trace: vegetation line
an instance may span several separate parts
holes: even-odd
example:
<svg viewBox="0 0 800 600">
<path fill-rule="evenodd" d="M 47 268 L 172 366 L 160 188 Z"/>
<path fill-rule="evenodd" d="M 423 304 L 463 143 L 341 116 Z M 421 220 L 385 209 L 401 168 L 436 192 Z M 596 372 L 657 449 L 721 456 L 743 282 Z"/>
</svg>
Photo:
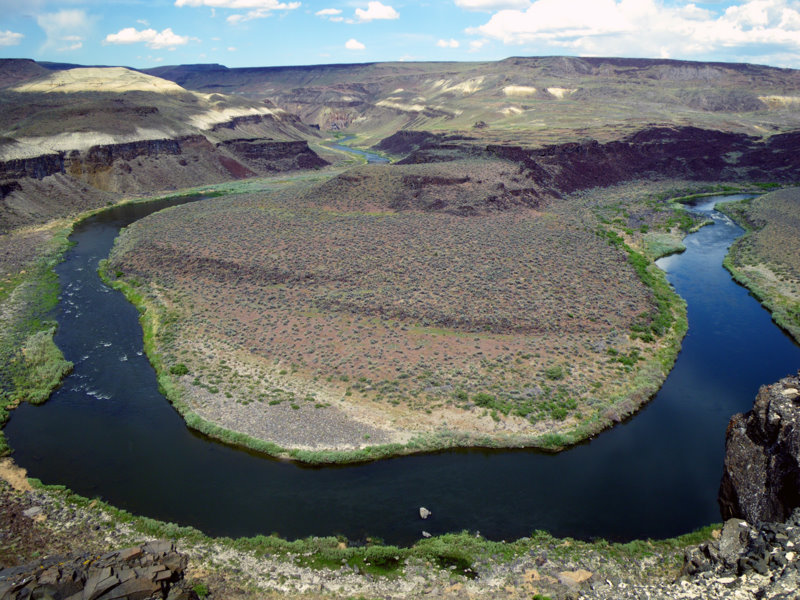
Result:
<svg viewBox="0 0 800 600">
<path fill-rule="evenodd" d="M 24 401 L 34 404 L 43 404 L 73 367 L 53 341 L 57 325 L 52 315 L 58 303 L 60 288 L 54 267 L 62 261 L 71 244 L 69 237 L 77 226 L 94 216 L 126 205 L 168 200 L 172 198 L 189 199 L 200 196 L 211 197 L 238 192 L 240 181 L 188 189 L 175 193 L 138 199 L 134 198 L 81 213 L 70 222 L 59 221 L 47 226 L 54 232 L 34 260 L 9 281 L 5 281 L 0 288 L 0 457 L 12 452 L 1 429 L 8 420 L 10 411 Z"/>
<path fill-rule="evenodd" d="M 0 428 L 8 421 L 10 411 L 24 401 L 36 404 L 44 403 L 63 378 L 73 367 L 53 341 L 56 325 L 51 313 L 58 303 L 59 283 L 53 267 L 61 261 L 69 245 L 68 238 L 73 226 L 61 226 L 57 229 L 38 257 L 23 270 L 15 282 L 0 298 Z M 0 457 L 11 452 L 3 433 L 0 429 Z"/>
<path fill-rule="evenodd" d="M 709 525 L 690 533 L 663 540 L 636 540 L 625 543 L 614 543 L 601 539 L 589 542 L 571 539 L 559 539 L 541 530 L 511 542 L 490 540 L 467 531 L 436 536 L 420 540 L 407 547 L 385 544 L 378 538 L 366 537 L 364 541 L 354 542 L 340 536 L 312 537 L 290 541 L 275 535 L 259 535 L 234 539 L 227 537 L 211 538 L 195 528 L 134 515 L 98 499 L 90 500 L 59 485 L 44 485 L 35 478 L 30 482 L 37 488 L 60 497 L 67 504 L 91 509 L 107 514 L 115 524 L 127 526 L 136 535 L 177 540 L 190 547 L 212 545 L 261 557 L 292 561 L 296 565 L 310 568 L 339 570 L 345 565 L 371 575 L 392 577 L 401 574 L 408 561 L 423 561 L 431 566 L 452 571 L 454 575 L 472 578 L 479 576 L 480 563 L 490 560 L 504 563 L 532 553 L 545 553 L 552 560 L 578 560 L 590 553 L 595 553 L 607 560 L 622 564 L 641 563 L 644 558 L 659 556 L 660 560 L 651 563 L 662 572 L 677 572 L 683 562 L 684 549 L 711 539 L 712 533 L 720 525 Z"/>
<path fill-rule="evenodd" d="M 749 290 L 752 294 L 770 313 L 774 322 L 800 344 L 800 302 L 783 293 L 778 284 L 766 285 L 765 278 L 748 274 L 748 267 L 756 267 L 746 254 L 745 249 L 752 237 L 760 231 L 767 223 L 754 221 L 748 213 L 753 198 L 739 201 L 721 203 L 717 208 L 744 229 L 746 233 L 734 243 L 723 261 L 723 265 L 731 274 L 734 280 Z M 768 270 L 773 271 L 769 266 L 765 265 Z"/>
</svg>

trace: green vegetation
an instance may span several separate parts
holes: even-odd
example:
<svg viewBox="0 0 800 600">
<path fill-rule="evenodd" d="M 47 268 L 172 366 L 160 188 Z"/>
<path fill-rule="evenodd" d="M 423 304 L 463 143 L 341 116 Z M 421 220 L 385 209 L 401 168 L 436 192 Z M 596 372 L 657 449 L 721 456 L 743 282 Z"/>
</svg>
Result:
<svg viewBox="0 0 800 600">
<path fill-rule="evenodd" d="M 53 269 L 68 246 L 67 237 L 72 229 L 64 228 L 51 231 L 42 246 L 38 247 L 28 263 L 20 266 L 12 278 L 13 284 L 6 287 L 0 301 L 0 395 L 0 426 L 8 419 L 8 411 L 22 401 L 41 403 L 47 399 L 54 388 L 58 386 L 63 376 L 71 370 L 72 364 L 64 359 L 63 355 L 53 342 L 55 326 L 51 313 L 58 300 L 58 281 Z M 8 453 L 9 449 L 4 437 L 0 431 L 0 455 Z"/>
<path fill-rule="evenodd" d="M 800 342 L 800 241 L 797 232 L 800 227 L 800 188 L 788 188 L 756 198 L 718 205 L 718 209 L 727 214 L 748 232 L 733 244 L 723 263 L 737 281 L 749 289 L 772 314 L 773 320 Z"/>
<path fill-rule="evenodd" d="M 344 565 L 374 576 L 393 577 L 401 573 L 407 565 L 420 562 L 431 567 L 450 571 L 454 576 L 468 578 L 480 577 L 482 563 L 490 560 L 499 563 L 511 562 L 520 557 L 542 555 L 553 561 L 582 563 L 590 555 L 599 563 L 606 561 L 622 565 L 637 564 L 639 569 L 646 568 L 652 576 L 676 573 L 682 563 L 685 548 L 710 540 L 712 531 L 720 525 L 711 525 L 685 535 L 665 540 L 638 540 L 627 543 L 612 543 L 602 539 L 590 542 L 571 539 L 560 539 L 540 530 L 512 542 L 492 541 L 470 532 L 447 534 L 420 540 L 410 547 L 387 545 L 368 537 L 365 543 L 352 543 L 341 537 L 312 537 L 290 541 L 274 535 L 261 535 L 243 538 L 211 538 L 196 529 L 133 515 L 97 499 L 91 500 L 74 493 L 61 486 L 45 486 L 32 478 L 33 485 L 61 497 L 69 505 L 85 507 L 90 506 L 107 514 L 118 524 L 123 524 L 130 528 L 132 542 L 140 536 L 175 539 L 191 546 L 216 546 L 250 554 L 255 557 L 269 557 L 289 561 L 297 565 L 320 569 L 339 569 Z M 649 558 L 658 558 L 654 561 L 643 563 Z"/>
</svg>

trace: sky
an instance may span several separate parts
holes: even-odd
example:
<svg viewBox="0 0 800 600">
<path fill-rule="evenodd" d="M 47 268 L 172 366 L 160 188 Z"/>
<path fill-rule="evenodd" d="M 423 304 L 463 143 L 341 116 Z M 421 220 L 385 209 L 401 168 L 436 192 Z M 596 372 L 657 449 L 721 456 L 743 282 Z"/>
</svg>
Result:
<svg viewBox="0 0 800 600">
<path fill-rule="evenodd" d="M 496 61 L 510 56 L 614 56 L 753 63 L 800 69 L 800 0 L 722 0 L 707 2 L 690 2 L 679 0 L 311 0 L 0 0 L 0 58 L 20 58 L 91 65 L 122 65 L 140 68 L 188 63 L 219 63 L 231 67 L 296 65 L 390 61 Z"/>
</svg>

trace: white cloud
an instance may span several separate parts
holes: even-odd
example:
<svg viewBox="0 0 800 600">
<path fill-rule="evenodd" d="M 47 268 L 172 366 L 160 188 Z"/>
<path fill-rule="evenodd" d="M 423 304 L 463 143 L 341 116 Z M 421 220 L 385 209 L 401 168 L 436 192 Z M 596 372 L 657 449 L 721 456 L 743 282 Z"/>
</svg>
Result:
<svg viewBox="0 0 800 600">
<path fill-rule="evenodd" d="M 228 47 L 227 46 L 227 51 L 232 52 L 238 51 L 237 50 L 237 48 L 232 46 Z"/>
<path fill-rule="evenodd" d="M 20 44 L 25 35 L 7 30 L 5 31 L 0 31 L 0 46 L 14 46 Z"/>
<path fill-rule="evenodd" d="M 177 46 L 187 44 L 190 40 L 189 36 L 183 36 L 175 34 L 171 28 L 167 28 L 160 32 L 153 29 L 147 29 L 139 31 L 132 27 L 125 28 L 114 34 L 108 34 L 103 43 L 112 44 L 122 44 L 145 43 L 149 48 L 154 49 L 173 48 Z"/>
<path fill-rule="evenodd" d="M 235 14 L 227 17 L 227 21 L 233 25 L 251 20 L 269 17 L 272 12 L 282 10 L 293 10 L 301 7 L 301 2 L 281 2 L 277 0 L 175 0 L 175 6 L 180 7 L 186 6 L 191 7 L 211 7 L 211 17 L 216 17 L 216 8 L 240 10 L 248 10 L 243 14 Z"/>
<path fill-rule="evenodd" d="M 217 8 L 225 8 L 241 10 L 247 9 L 273 11 L 274 10 L 293 10 L 300 6 L 301 2 L 292 2 L 286 3 L 275 0 L 175 0 L 175 6 L 180 7 L 186 6 L 193 7 L 199 7 L 203 6 Z"/>
<path fill-rule="evenodd" d="M 484 46 L 489 43 L 489 41 L 485 39 L 481 39 L 479 40 L 473 40 L 469 42 L 470 50 L 472 51 L 476 51 L 480 49 Z"/>
<path fill-rule="evenodd" d="M 355 9 L 355 15 L 360 22 L 366 22 L 374 20 L 391 20 L 399 18 L 399 13 L 392 7 L 388 5 L 385 5 L 378 1 L 370 1 L 366 10 L 359 8 Z"/>
<path fill-rule="evenodd" d="M 443 48 L 458 48 L 460 44 L 457 40 L 453 39 L 447 40 L 441 39 L 437 41 L 437 46 Z"/>
<path fill-rule="evenodd" d="M 330 17 L 339 15 L 343 12 L 339 9 L 331 8 L 328 8 L 317 11 L 314 15 L 322 17 Z"/>
<path fill-rule="evenodd" d="M 47 37 L 43 49 L 54 47 L 59 51 L 76 50 L 82 46 L 82 42 L 91 30 L 94 19 L 82 10 L 72 9 L 70 10 L 62 10 L 55 13 L 44 13 L 36 16 L 36 22 L 44 31 Z"/>
<path fill-rule="evenodd" d="M 345 44 L 345 48 L 349 50 L 365 50 L 365 45 L 353 38 L 350 38 Z"/>
<path fill-rule="evenodd" d="M 666 6 L 662 0 L 536 0 L 525 10 L 502 10 L 494 14 L 483 26 L 467 29 L 469 33 L 500 40 L 507 44 L 527 44 L 539 50 L 565 50 L 571 54 L 617 56 L 670 56 L 678 58 L 703 58 L 724 56 L 728 59 L 744 56 L 755 58 L 761 46 L 771 53 L 800 53 L 800 0 L 745 0 L 720 12 L 703 9 L 693 4 Z"/>
<path fill-rule="evenodd" d="M 531 5 L 531 0 L 455 0 L 455 4 L 459 7 L 469 10 L 478 11 L 493 11 L 507 9 L 515 9 L 522 10 L 527 8 Z"/>
</svg>

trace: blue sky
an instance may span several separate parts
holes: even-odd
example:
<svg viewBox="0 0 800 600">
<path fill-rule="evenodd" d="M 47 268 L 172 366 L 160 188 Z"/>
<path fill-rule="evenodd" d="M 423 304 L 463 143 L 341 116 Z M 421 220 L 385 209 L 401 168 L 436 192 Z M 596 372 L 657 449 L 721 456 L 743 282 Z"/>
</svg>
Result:
<svg viewBox="0 0 800 600">
<path fill-rule="evenodd" d="M 0 57 L 25 57 L 47 61 L 151 67 L 163 64 L 218 63 L 233 67 L 409 60 L 483 61 L 523 55 L 621 56 L 745 62 L 800 68 L 800 0 L 742 0 L 692 3 L 680 0 L 446 0 L 440 1 L 380 0 L 0 0 Z"/>
</svg>

